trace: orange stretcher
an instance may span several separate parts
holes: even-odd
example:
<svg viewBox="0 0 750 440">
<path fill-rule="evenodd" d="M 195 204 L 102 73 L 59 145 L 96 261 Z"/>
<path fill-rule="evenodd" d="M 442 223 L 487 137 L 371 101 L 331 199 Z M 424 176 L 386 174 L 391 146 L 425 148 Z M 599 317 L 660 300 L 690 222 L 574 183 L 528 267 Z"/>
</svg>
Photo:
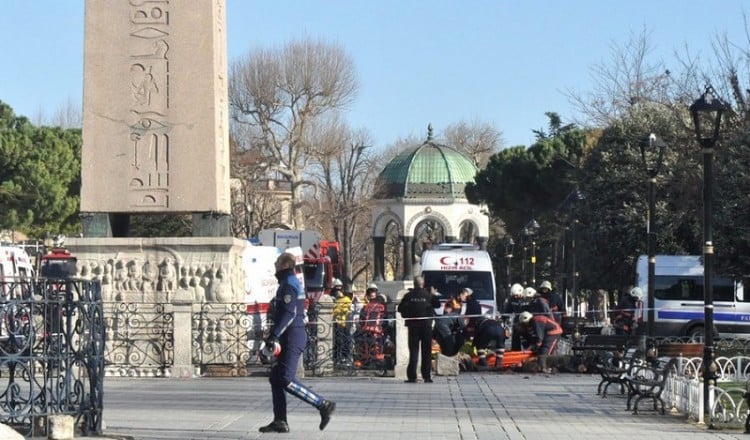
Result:
<svg viewBox="0 0 750 440">
<path fill-rule="evenodd" d="M 502 361 L 501 368 L 511 368 L 518 367 L 529 359 L 533 357 L 533 353 L 530 351 L 506 351 L 503 356 Z M 488 367 L 495 368 L 496 360 L 496 355 L 487 355 L 487 361 Z M 478 362 L 479 358 L 475 355 L 473 358 L 475 364 Z"/>
</svg>

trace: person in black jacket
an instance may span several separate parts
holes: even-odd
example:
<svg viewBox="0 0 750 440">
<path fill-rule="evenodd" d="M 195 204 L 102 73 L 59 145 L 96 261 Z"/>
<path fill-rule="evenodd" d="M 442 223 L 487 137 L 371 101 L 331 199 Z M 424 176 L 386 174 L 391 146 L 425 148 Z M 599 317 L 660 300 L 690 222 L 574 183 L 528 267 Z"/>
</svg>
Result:
<svg viewBox="0 0 750 440">
<path fill-rule="evenodd" d="M 397 310 L 405 319 L 408 332 L 409 361 L 407 367 L 407 378 L 406 382 L 413 383 L 417 381 L 417 365 L 421 354 L 421 374 L 424 382 L 431 383 L 431 363 L 432 329 L 434 309 L 440 307 L 439 299 L 428 291 L 424 285 L 424 279 L 421 275 L 414 278 L 414 288 L 406 293 L 399 304 Z"/>
</svg>

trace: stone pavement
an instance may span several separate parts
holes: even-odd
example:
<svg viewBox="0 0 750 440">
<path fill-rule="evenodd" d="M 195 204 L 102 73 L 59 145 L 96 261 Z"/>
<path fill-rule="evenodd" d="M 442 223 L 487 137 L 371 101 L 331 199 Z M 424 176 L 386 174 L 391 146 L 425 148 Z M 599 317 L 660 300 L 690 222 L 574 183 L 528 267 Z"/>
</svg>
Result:
<svg viewBox="0 0 750 440">
<path fill-rule="evenodd" d="M 645 411 L 637 416 L 625 410 L 625 397 L 613 394 L 605 398 L 596 395 L 597 375 L 558 374 L 486 373 L 463 373 L 456 377 L 437 376 L 432 384 L 423 383 L 409 384 L 393 378 L 336 377 L 332 378 L 308 378 L 302 381 L 326 397 L 337 402 L 337 409 L 327 429 L 322 432 L 318 430 L 319 416 L 317 411 L 293 398 L 289 398 L 289 434 L 259 434 L 257 428 L 271 421 L 270 389 L 266 377 L 167 379 L 130 379 L 106 378 L 104 388 L 104 437 L 123 439 L 261 439 L 265 438 L 374 440 L 395 439 L 534 439 L 612 440 L 617 439 L 733 439 L 746 438 L 740 430 L 710 431 L 676 414 L 663 416 Z M 642 410 L 650 406 L 642 403 Z"/>
</svg>

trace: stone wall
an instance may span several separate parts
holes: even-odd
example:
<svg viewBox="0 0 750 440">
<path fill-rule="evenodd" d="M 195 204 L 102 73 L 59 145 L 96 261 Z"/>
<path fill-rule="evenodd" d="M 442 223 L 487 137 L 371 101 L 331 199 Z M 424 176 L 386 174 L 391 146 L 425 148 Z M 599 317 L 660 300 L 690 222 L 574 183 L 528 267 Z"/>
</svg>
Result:
<svg viewBox="0 0 750 440">
<path fill-rule="evenodd" d="M 244 301 L 244 271 L 242 265 L 242 250 L 248 245 L 246 241 L 229 237 L 183 237 L 179 238 L 72 238 L 67 240 L 67 247 L 77 258 L 78 277 L 99 280 L 102 285 L 102 296 L 104 301 L 159 303 L 185 302 L 206 303 L 235 303 Z"/>
</svg>

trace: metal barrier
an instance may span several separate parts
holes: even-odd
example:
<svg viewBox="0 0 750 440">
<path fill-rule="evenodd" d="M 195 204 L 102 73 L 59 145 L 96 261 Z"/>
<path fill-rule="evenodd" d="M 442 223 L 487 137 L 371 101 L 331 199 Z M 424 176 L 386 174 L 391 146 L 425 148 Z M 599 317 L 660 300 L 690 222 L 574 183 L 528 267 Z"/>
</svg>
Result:
<svg viewBox="0 0 750 440">
<path fill-rule="evenodd" d="M 329 313 L 325 313 L 330 307 L 320 303 L 315 303 L 309 308 L 307 329 L 308 337 L 308 346 L 304 357 L 305 368 L 314 374 L 319 373 L 346 375 L 368 374 L 383 376 L 392 375 L 395 362 L 395 324 L 393 313 L 386 313 L 383 317 L 383 322 L 374 332 L 371 328 L 365 329 L 354 318 L 342 323 L 333 322 Z"/>
<path fill-rule="evenodd" d="M 84 434 L 101 432 L 102 396 L 104 368 L 105 325 L 99 283 L 83 280 L 38 280 L 0 283 L 0 421 L 28 436 L 46 432 L 47 416 L 61 414 L 74 416 L 77 426 Z"/>
<path fill-rule="evenodd" d="M 190 358 L 195 374 L 230 376 L 244 376 L 250 374 L 250 370 L 268 368 L 257 354 L 267 326 L 273 324 L 265 317 L 247 313 L 245 303 L 193 303 L 190 328 L 175 329 L 174 305 L 166 303 L 130 303 L 108 302 L 103 305 L 108 331 L 106 336 L 105 369 L 107 375 L 131 377 L 165 377 L 171 375 L 175 360 L 174 334 L 179 331 L 190 332 Z M 382 334 L 363 331 L 353 319 L 344 328 L 332 323 L 332 302 L 313 302 L 308 307 L 306 329 L 308 336 L 308 344 L 303 359 L 306 374 L 314 376 L 337 375 L 391 375 L 395 357 L 395 340 L 393 315 L 385 315 Z"/>
</svg>

